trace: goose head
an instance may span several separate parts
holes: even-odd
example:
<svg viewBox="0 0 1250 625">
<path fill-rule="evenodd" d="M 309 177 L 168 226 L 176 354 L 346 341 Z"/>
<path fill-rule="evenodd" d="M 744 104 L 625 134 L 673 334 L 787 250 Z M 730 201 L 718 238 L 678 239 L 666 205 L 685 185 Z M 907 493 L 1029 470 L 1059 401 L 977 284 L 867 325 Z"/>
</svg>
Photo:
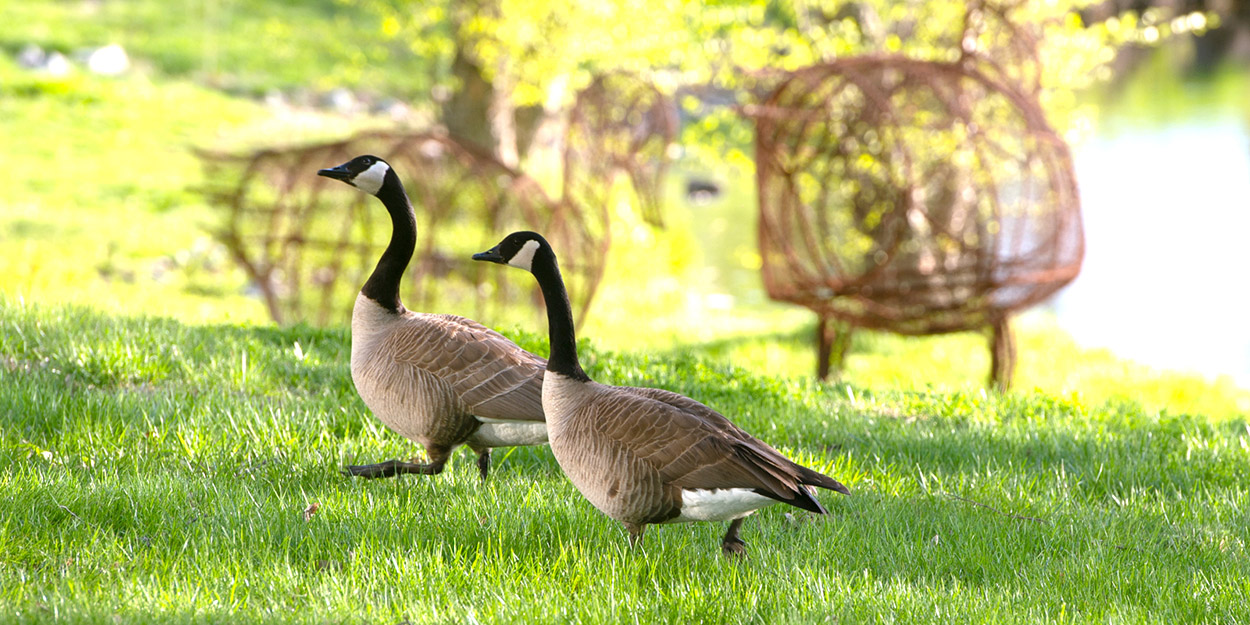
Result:
<svg viewBox="0 0 1250 625">
<path fill-rule="evenodd" d="M 370 155 L 360 155 L 347 162 L 332 168 L 318 170 L 318 175 L 339 180 L 373 195 L 377 195 L 386 181 L 391 168 L 383 159 Z"/>
<path fill-rule="evenodd" d="M 541 249 L 545 250 L 550 254 L 550 246 L 542 236 L 534 232 L 525 231 L 511 233 L 499 243 L 488 251 L 474 254 L 472 258 L 479 261 L 486 261 L 520 268 L 530 272 L 534 270 L 533 263 L 536 253 Z"/>
</svg>

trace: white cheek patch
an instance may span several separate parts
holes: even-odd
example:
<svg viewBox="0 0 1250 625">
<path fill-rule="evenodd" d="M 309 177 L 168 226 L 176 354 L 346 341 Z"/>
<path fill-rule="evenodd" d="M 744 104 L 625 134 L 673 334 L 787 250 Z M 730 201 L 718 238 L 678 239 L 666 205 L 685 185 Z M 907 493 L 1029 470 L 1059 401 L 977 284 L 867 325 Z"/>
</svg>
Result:
<svg viewBox="0 0 1250 625">
<path fill-rule="evenodd" d="M 384 162 L 378 161 L 364 171 L 359 174 L 352 180 L 352 184 L 363 191 L 375 195 L 380 190 L 387 172 L 391 168 Z"/>
<path fill-rule="evenodd" d="M 536 240 L 528 240 L 522 247 L 506 264 L 532 272 L 532 264 L 534 256 L 541 244 Z"/>
</svg>

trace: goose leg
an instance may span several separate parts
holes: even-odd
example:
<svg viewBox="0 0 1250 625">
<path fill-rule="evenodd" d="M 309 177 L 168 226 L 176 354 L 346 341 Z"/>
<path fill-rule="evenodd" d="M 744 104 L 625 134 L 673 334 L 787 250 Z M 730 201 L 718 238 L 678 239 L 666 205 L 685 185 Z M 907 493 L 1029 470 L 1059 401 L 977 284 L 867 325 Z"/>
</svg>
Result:
<svg viewBox="0 0 1250 625">
<path fill-rule="evenodd" d="M 390 460 L 381 463 L 366 465 L 355 465 L 345 467 L 343 471 L 344 475 L 366 478 L 384 478 L 391 477 L 401 474 L 413 474 L 436 475 L 444 469 L 445 460 L 440 462 L 433 462 L 426 464 L 411 463 L 398 460 Z"/>
<path fill-rule="evenodd" d="M 624 523 L 625 526 L 629 534 L 629 540 L 631 549 L 638 548 L 641 544 L 645 530 L 645 524 Z"/>
<path fill-rule="evenodd" d="M 722 550 L 725 556 L 730 557 L 744 557 L 746 554 L 746 543 L 738 536 L 739 529 L 745 518 L 745 517 L 732 520 L 728 527 L 727 531 L 722 540 Z"/>
<path fill-rule="evenodd" d="M 425 464 L 414 463 L 397 460 L 391 460 L 376 464 L 347 466 L 343 471 L 344 475 L 367 478 L 385 478 L 403 474 L 437 475 L 442 471 L 449 457 L 448 451 L 439 449 L 426 449 L 430 457 L 430 462 Z"/>
<path fill-rule="evenodd" d="M 487 478 L 491 464 L 491 448 L 485 448 L 478 451 L 478 457 L 477 464 L 481 478 L 484 482 Z"/>
</svg>

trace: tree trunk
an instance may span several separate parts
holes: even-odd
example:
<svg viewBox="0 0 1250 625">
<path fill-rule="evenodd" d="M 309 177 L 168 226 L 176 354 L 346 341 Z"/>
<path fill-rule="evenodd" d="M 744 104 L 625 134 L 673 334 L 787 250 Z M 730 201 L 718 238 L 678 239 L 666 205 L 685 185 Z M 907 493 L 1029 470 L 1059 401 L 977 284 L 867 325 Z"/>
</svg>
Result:
<svg viewBox="0 0 1250 625">
<path fill-rule="evenodd" d="M 460 22 L 454 26 L 457 33 L 456 49 L 451 69 L 456 82 L 455 90 L 441 108 L 441 121 L 454 137 L 467 141 L 488 151 L 506 165 L 515 169 L 519 164 L 521 155 L 527 147 L 541 118 L 542 107 L 516 107 L 513 98 L 516 80 L 506 53 L 501 55 L 489 79 L 473 52 L 478 37 L 483 35 L 465 32 Z M 462 5 L 461 21 L 483 14 L 498 15 L 499 7 L 497 0 L 471 0 Z"/>
<path fill-rule="evenodd" d="M 467 141 L 489 151 L 493 154 L 497 153 L 497 143 L 492 131 L 489 115 L 495 92 L 493 85 L 483 77 L 482 68 L 471 58 L 466 50 L 467 43 L 462 41 L 458 43 L 452 66 L 452 73 L 457 82 L 455 89 L 442 108 L 441 120 L 453 137 Z"/>
<path fill-rule="evenodd" d="M 513 100 L 514 80 L 506 67 L 506 56 L 495 72 L 489 109 L 490 127 L 495 143 L 495 155 L 503 164 L 515 169 L 519 164 L 516 117 L 516 108 Z"/>
</svg>

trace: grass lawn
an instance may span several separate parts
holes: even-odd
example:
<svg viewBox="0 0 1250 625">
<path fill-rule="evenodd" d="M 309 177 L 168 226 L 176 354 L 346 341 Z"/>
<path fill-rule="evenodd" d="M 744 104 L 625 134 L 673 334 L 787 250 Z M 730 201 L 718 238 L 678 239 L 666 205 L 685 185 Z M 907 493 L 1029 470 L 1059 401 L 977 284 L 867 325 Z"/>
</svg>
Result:
<svg viewBox="0 0 1250 625">
<path fill-rule="evenodd" d="M 382 19 L 374 12 L 340 0 L 308 0 L 301 2 L 269 2 L 262 0 L 127 0 L 123 2 L 87 0 L 35 0 L 0 4 L 0 18 L 6 26 L 0 33 L 0 51 L 5 57 L 32 43 L 67 55 L 113 43 L 122 45 L 139 68 L 167 78 L 191 79 L 233 92 L 258 95 L 273 89 L 289 92 L 326 91 L 341 86 L 374 94 L 408 98 L 427 92 L 433 82 L 435 69 L 414 47 L 414 42 L 383 35 Z"/>
<path fill-rule="evenodd" d="M 820 495 L 832 513 L 825 519 L 775 506 L 754 516 L 743 529 L 752 557 L 731 563 L 719 555 L 720 525 L 654 527 L 641 550 L 630 551 L 621 527 L 599 514 L 572 489 L 545 448 L 497 451 L 492 479 L 481 484 L 468 454 L 458 454 L 444 475 L 383 481 L 351 480 L 336 473 L 341 464 L 413 455 L 415 448 L 374 421 L 354 394 L 347 371 L 348 337 L 338 330 L 188 325 L 165 319 L 109 316 L 79 308 L 33 306 L 0 298 L 0 580 L 0 619 L 15 622 L 266 620 L 300 622 L 787 622 L 835 621 L 1044 622 L 1245 622 L 1250 591 L 1250 428 L 1244 419 L 1146 412 L 1131 403 L 1086 404 L 1038 393 L 1001 396 L 976 392 L 883 391 L 764 377 L 692 356 L 589 351 L 589 373 L 604 382 L 666 387 L 702 399 L 791 456 L 847 482 L 852 496 Z M 543 340 L 521 333 L 521 344 L 544 353 Z"/>
<path fill-rule="evenodd" d="M 191 321 L 266 321 L 268 317 L 259 298 L 245 295 L 246 277 L 212 236 L 223 218 L 206 204 L 197 189 L 205 183 L 200 165 L 191 148 L 210 148 L 338 136 L 377 122 L 371 118 L 350 119 L 312 112 L 276 113 L 254 101 L 230 96 L 183 80 L 155 80 L 142 74 L 108 79 L 78 72 L 58 78 L 22 69 L 0 53 L 0 170 L 10 173 L 0 187 L 0 292 L 46 302 L 76 302 L 112 312 L 157 311 Z"/>
</svg>

